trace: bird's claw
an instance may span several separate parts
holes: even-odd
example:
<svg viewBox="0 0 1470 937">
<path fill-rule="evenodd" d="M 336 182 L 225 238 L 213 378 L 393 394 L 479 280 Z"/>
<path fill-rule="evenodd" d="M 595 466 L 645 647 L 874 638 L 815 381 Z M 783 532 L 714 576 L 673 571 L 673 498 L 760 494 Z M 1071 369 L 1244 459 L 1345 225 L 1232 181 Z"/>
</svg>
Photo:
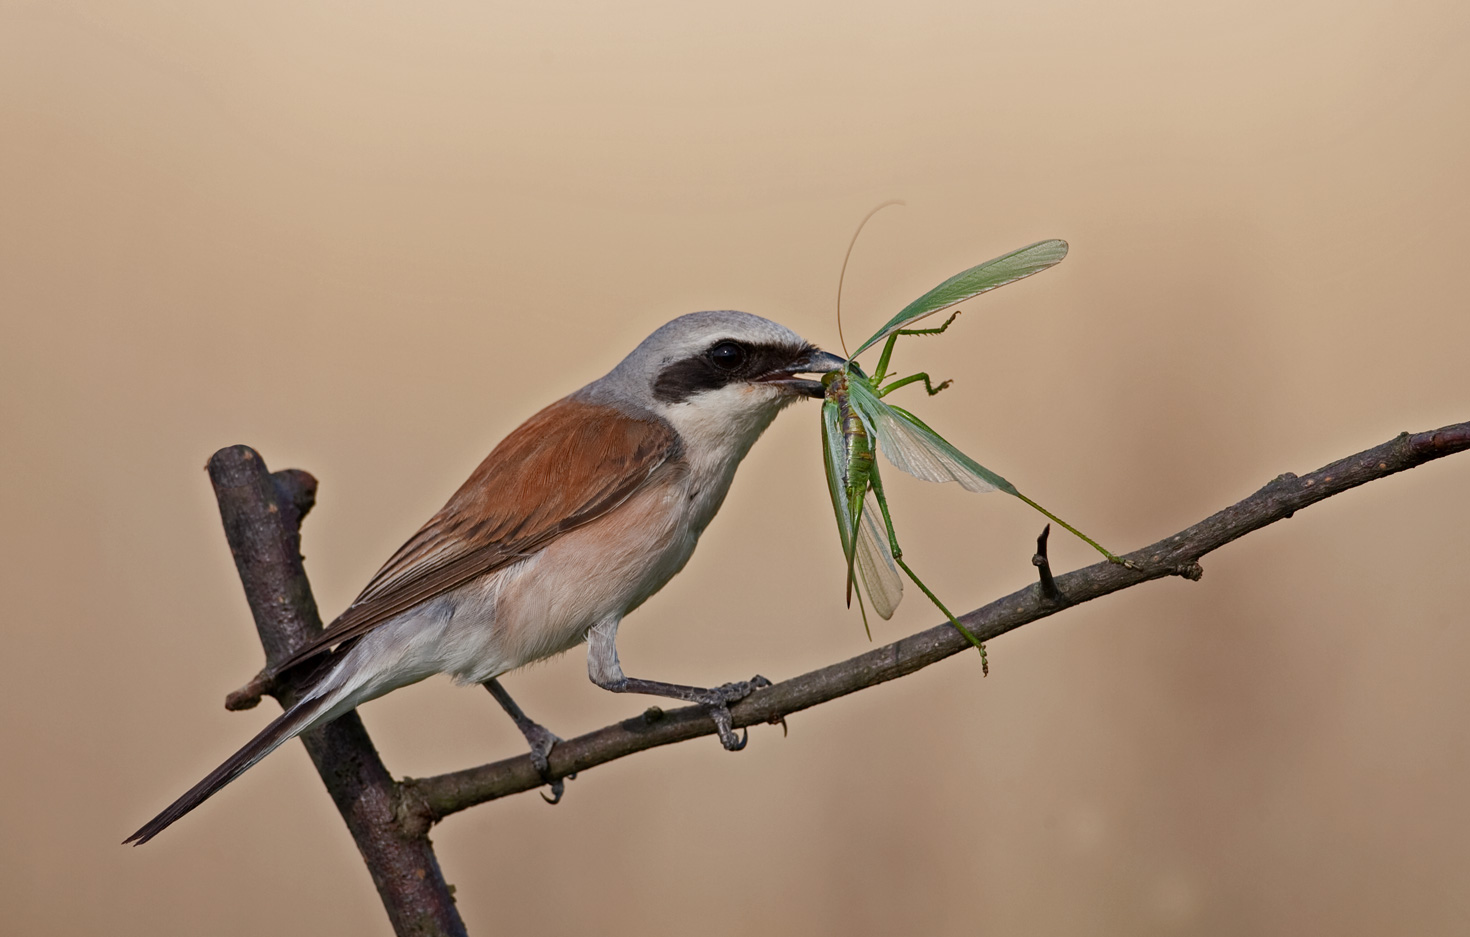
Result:
<svg viewBox="0 0 1470 937">
<path fill-rule="evenodd" d="M 709 712 L 715 724 L 721 742 L 726 751 L 742 751 L 748 743 L 748 728 L 744 728 L 742 734 L 738 735 L 734 731 L 729 705 L 745 698 L 757 689 L 771 686 L 771 681 L 757 674 L 751 680 L 728 683 L 707 692 L 699 701 Z"/>
<path fill-rule="evenodd" d="M 555 778 L 550 775 L 549 756 L 555 744 L 564 740 L 537 723 L 534 727 L 524 730 L 530 748 L 530 760 L 540 776 L 549 786 L 551 793 L 549 798 L 543 791 L 541 797 L 548 803 L 554 805 L 561 801 L 565 790 L 565 780 L 575 779 L 576 772 L 569 774 L 562 778 Z"/>
</svg>

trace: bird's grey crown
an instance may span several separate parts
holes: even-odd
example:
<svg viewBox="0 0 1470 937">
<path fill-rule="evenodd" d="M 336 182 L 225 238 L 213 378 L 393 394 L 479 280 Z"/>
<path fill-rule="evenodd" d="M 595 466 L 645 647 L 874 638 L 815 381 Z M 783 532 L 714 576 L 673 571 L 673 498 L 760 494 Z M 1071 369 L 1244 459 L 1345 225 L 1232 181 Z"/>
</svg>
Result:
<svg viewBox="0 0 1470 937">
<path fill-rule="evenodd" d="M 576 393 L 579 398 L 593 402 L 614 402 L 646 409 L 653 398 L 655 384 L 666 369 L 678 362 L 703 356 L 714 344 L 728 339 L 748 346 L 783 351 L 793 360 L 814 347 L 788 328 L 757 315 L 731 310 L 697 312 L 679 316 L 654 331 L 606 375 Z"/>
</svg>

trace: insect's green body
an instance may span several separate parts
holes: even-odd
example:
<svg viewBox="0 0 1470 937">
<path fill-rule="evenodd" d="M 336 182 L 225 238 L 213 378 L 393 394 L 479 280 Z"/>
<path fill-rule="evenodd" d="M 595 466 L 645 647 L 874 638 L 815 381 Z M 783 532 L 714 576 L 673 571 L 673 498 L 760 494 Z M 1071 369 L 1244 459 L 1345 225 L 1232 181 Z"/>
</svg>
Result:
<svg viewBox="0 0 1470 937">
<path fill-rule="evenodd" d="M 872 442 L 863 425 L 861 418 L 852 407 L 846 380 L 835 380 L 828 387 L 828 395 L 824 401 L 824 407 L 834 406 L 844 454 L 845 476 L 842 481 L 843 503 L 840 508 L 854 523 L 860 518 L 864 497 L 873 484 L 876 467 Z M 851 579 L 849 579 L 848 591 L 851 598 Z M 849 576 L 853 561 L 849 558 Z"/>
<path fill-rule="evenodd" d="M 893 390 L 921 381 L 931 397 L 949 385 L 948 380 L 935 386 L 925 372 L 891 380 L 888 368 L 899 335 L 928 335 L 944 333 L 959 312 L 934 329 L 907 329 L 902 327 L 986 291 L 1033 274 L 1057 263 L 1066 255 L 1066 242 L 1055 240 L 1036 243 L 960 273 L 909 305 L 860 347 L 843 367 L 824 375 L 825 396 L 822 408 L 824 459 L 829 488 L 847 563 L 847 592 L 850 605 L 855 581 L 859 579 L 880 616 L 888 619 L 901 599 L 900 568 L 983 655 L 986 651 L 979 639 L 960 623 L 903 561 L 875 458 L 880 449 L 891 464 L 912 475 L 929 481 L 955 481 L 970 491 L 1000 490 L 1019 498 L 1093 546 L 1114 563 L 1120 559 L 1018 491 L 1012 484 L 969 458 L 907 410 L 890 405 L 881 399 Z M 852 359 L 886 337 L 874 376 L 870 378 Z M 866 627 L 867 621 L 860 591 L 858 598 Z"/>
<path fill-rule="evenodd" d="M 878 478 L 873 444 L 860 416 L 852 405 L 850 386 L 853 379 L 866 380 L 866 376 L 853 364 L 829 373 L 822 379 L 827 392 L 823 403 L 825 461 L 829 477 L 837 470 L 839 485 L 830 487 L 847 561 L 847 599 L 851 603 L 856 556 L 855 538 L 850 535 L 861 523 L 865 497 L 870 490 L 881 494 L 881 482 Z M 841 451 L 834 454 L 831 447 L 834 440 Z"/>
</svg>

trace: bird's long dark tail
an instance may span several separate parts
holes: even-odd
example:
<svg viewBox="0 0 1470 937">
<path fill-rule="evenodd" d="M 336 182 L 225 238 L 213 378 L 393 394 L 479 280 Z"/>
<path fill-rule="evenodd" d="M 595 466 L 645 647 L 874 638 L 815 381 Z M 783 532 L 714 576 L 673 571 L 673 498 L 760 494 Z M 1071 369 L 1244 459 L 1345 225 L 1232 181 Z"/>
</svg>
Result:
<svg viewBox="0 0 1470 937">
<path fill-rule="evenodd" d="M 272 722 L 248 743 L 123 842 L 137 845 L 145 843 L 217 792 L 282 744 L 308 728 L 331 707 L 337 694 L 330 693 L 301 701 Z"/>
</svg>

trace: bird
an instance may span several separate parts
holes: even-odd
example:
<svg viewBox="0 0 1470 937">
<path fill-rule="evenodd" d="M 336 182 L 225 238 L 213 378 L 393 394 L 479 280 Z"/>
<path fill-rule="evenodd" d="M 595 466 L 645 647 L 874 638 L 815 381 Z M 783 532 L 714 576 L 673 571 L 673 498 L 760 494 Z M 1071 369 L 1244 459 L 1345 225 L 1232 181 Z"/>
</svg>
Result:
<svg viewBox="0 0 1470 937">
<path fill-rule="evenodd" d="M 310 664 L 313 682 L 300 699 L 228 759 L 123 842 L 140 846 L 205 801 L 286 741 L 394 690 L 443 672 L 462 685 L 483 684 L 517 724 L 531 748 L 533 762 L 559 801 L 562 781 L 549 778 L 547 756 L 559 738 L 525 715 L 496 678 L 586 643 L 589 679 L 610 692 L 654 695 L 700 704 L 711 714 L 723 747 L 738 752 L 747 740 L 733 731 L 729 706 L 770 682 L 761 677 L 705 688 L 630 677 L 622 670 L 615 642 L 620 622 L 682 570 L 725 498 L 740 462 L 781 410 L 801 399 L 823 397 L 823 384 L 801 375 L 822 375 L 846 363 L 770 319 L 727 309 L 683 314 L 655 330 L 607 374 L 539 411 L 504 438 L 439 510 L 391 556 L 352 603 L 311 643 L 263 674 L 271 678 Z"/>
</svg>

